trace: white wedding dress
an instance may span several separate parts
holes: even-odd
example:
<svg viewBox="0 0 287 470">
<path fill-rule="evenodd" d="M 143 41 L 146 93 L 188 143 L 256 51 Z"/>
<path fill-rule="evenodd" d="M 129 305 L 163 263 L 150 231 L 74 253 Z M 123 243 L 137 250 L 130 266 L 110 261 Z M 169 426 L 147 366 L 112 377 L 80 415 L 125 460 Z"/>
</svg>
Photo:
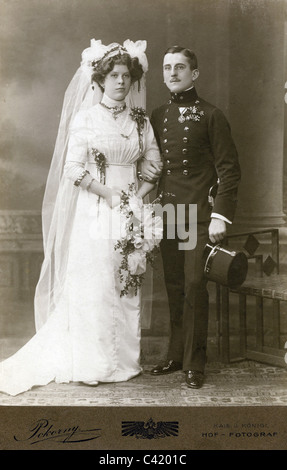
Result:
<svg viewBox="0 0 287 470">
<path fill-rule="evenodd" d="M 62 292 L 44 324 L 24 347 L 0 364 L 0 391 L 14 396 L 36 386 L 45 385 L 52 381 L 59 383 L 74 381 L 89 382 L 112 382 L 128 380 L 141 372 L 140 359 L 140 294 L 120 297 L 120 283 L 117 270 L 121 259 L 120 253 L 114 249 L 115 240 L 109 238 L 109 217 L 114 209 L 110 209 L 105 200 L 79 186 L 73 224 L 68 244 L 66 248 L 68 254 L 65 278 Z M 108 164 L 106 171 L 106 185 L 127 189 L 129 184 L 137 182 L 136 169 L 136 162 L 139 157 L 139 144 L 136 123 L 130 117 L 129 107 L 115 119 L 109 110 L 98 104 L 88 110 L 80 111 L 74 120 L 65 168 L 65 181 L 72 185 L 85 167 L 93 177 L 99 179 L 99 172 L 90 149 L 95 148 L 106 155 Z M 149 120 L 147 120 L 143 137 L 145 158 L 159 160 L 160 156 Z"/>
</svg>

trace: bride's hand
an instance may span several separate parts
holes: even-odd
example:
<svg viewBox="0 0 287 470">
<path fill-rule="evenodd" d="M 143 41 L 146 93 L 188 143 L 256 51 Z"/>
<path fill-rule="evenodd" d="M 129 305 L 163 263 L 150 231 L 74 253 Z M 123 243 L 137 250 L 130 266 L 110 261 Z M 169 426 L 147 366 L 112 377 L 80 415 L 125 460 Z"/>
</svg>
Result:
<svg viewBox="0 0 287 470">
<path fill-rule="evenodd" d="M 119 205 L 121 201 L 121 191 L 120 189 L 112 188 L 108 188 L 108 190 L 105 198 L 110 208 L 113 208 Z"/>
</svg>

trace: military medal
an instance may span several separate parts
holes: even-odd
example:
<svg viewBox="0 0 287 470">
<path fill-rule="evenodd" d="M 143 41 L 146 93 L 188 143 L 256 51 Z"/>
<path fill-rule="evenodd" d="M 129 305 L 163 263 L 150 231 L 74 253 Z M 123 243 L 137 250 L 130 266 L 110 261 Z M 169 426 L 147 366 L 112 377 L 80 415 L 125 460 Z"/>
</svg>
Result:
<svg viewBox="0 0 287 470">
<path fill-rule="evenodd" d="M 195 106 L 191 106 L 191 107 L 180 109 L 179 108 L 180 116 L 178 117 L 178 121 L 181 123 L 183 123 L 187 121 L 193 121 L 198 122 L 204 114 L 204 111 L 197 109 L 199 108 Z M 184 116 L 184 115 L 188 110 L 188 114 Z"/>
<path fill-rule="evenodd" d="M 185 122 L 186 118 L 184 116 L 185 111 L 186 113 L 186 108 L 185 108 L 181 111 L 180 112 L 180 116 L 178 118 L 178 122 L 183 123 Z"/>
</svg>

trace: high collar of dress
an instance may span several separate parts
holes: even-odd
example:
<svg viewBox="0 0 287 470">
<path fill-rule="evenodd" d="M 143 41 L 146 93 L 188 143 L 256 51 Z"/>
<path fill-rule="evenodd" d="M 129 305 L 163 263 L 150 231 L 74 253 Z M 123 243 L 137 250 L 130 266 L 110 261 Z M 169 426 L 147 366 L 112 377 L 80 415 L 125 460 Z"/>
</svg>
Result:
<svg viewBox="0 0 287 470">
<path fill-rule="evenodd" d="M 197 100 L 198 98 L 198 96 L 195 88 L 193 87 L 189 89 L 179 93 L 171 93 L 171 101 L 177 104 L 184 105 Z"/>
<path fill-rule="evenodd" d="M 101 102 L 105 105 L 110 108 L 120 107 L 124 105 L 125 103 L 125 101 L 124 100 L 120 101 L 114 100 L 109 97 L 104 93 Z"/>
</svg>

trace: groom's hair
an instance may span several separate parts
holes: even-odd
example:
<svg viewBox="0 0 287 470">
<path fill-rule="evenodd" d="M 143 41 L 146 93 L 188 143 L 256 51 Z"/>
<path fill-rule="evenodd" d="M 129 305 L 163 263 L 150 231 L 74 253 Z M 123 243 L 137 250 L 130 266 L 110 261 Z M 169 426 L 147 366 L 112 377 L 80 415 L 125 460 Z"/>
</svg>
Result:
<svg viewBox="0 0 287 470">
<path fill-rule="evenodd" d="M 180 53 L 187 57 L 190 64 L 191 70 L 197 69 L 198 67 L 198 63 L 197 58 L 194 52 L 190 50 L 190 49 L 175 45 L 175 46 L 170 47 L 165 51 L 164 55 L 168 54 L 169 53 Z"/>
</svg>

